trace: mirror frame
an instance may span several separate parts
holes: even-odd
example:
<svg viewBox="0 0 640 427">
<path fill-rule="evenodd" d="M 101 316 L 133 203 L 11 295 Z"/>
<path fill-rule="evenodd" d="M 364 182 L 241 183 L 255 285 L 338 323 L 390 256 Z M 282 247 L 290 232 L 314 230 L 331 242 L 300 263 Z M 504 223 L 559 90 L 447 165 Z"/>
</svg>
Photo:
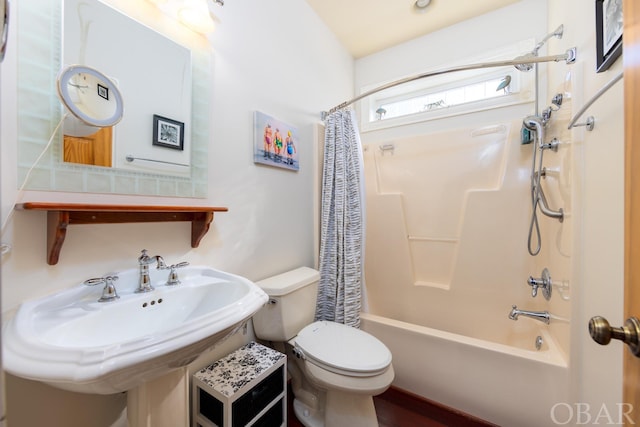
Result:
<svg viewBox="0 0 640 427">
<path fill-rule="evenodd" d="M 91 193 L 206 198 L 208 189 L 207 169 L 208 165 L 210 84 L 211 54 L 203 49 L 190 49 L 192 54 L 192 135 L 191 176 L 187 178 L 103 167 L 66 163 L 62 162 L 62 133 L 58 126 L 63 117 L 64 108 L 57 95 L 56 78 L 62 67 L 62 39 L 63 35 L 62 4 L 64 0 L 47 2 L 23 0 L 17 2 L 18 30 L 18 181 L 25 190 L 43 191 L 87 192 Z M 51 142 L 51 146 L 38 163 L 34 164 L 42 152 Z M 139 24 L 158 32 L 153 28 L 130 17 Z"/>
</svg>

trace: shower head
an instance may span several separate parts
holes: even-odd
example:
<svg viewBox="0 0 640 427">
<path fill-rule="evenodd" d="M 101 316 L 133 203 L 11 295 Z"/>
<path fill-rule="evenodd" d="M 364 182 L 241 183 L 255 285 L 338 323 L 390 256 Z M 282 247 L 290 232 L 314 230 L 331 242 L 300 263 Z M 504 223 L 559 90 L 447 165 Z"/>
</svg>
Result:
<svg viewBox="0 0 640 427">
<path fill-rule="evenodd" d="M 536 131 L 540 129 L 544 126 L 544 123 L 542 117 L 533 115 L 527 117 L 523 120 L 523 124 L 527 129 Z"/>
<path fill-rule="evenodd" d="M 514 65 L 517 70 L 525 72 L 529 71 L 533 68 L 533 64 L 529 63 L 522 63 L 520 64 Z M 537 52 L 530 52 L 528 53 L 517 57 L 513 60 L 524 60 L 522 61 L 528 60 L 537 56 Z"/>
</svg>

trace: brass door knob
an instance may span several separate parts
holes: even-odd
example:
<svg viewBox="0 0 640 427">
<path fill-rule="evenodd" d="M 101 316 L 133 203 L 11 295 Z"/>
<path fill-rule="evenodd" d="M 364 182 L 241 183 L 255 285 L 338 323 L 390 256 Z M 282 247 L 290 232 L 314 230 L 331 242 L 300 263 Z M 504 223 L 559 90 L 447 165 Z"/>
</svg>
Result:
<svg viewBox="0 0 640 427">
<path fill-rule="evenodd" d="M 604 318 L 600 316 L 596 316 L 591 318 L 588 325 L 590 334 L 593 340 L 602 345 L 607 345 L 613 339 L 621 340 L 628 345 L 630 350 L 636 357 L 640 357 L 640 321 L 635 317 L 631 317 L 626 320 L 624 326 L 619 328 L 611 327 L 608 321 Z"/>
</svg>

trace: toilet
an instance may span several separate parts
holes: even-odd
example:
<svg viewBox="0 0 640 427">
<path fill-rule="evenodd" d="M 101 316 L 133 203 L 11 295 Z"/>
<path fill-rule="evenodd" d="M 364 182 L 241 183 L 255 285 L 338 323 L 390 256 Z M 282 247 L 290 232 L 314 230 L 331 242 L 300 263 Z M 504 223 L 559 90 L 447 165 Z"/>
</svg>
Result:
<svg viewBox="0 0 640 427">
<path fill-rule="evenodd" d="M 394 379 L 391 352 L 380 340 L 359 329 L 329 321 L 313 321 L 315 314 L 319 271 L 306 267 L 302 267 L 255 283 L 269 295 L 269 302 L 253 316 L 254 329 L 257 337 L 286 353 L 288 357 L 288 371 L 290 375 L 294 397 L 294 412 L 301 423 L 307 427 L 361 427 L 378 426 L 373 400 L 373 396 L 384 392 Z"/>
</svg>

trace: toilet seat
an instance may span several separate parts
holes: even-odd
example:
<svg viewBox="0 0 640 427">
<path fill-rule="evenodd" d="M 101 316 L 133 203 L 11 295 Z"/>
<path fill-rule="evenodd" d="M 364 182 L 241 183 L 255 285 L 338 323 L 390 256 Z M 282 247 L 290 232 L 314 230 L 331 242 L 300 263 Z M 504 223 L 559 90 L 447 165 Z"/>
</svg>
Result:
<svg viewBox="0 0 640 427">
<path fill-rule="evenodd" d="M 379 375 L 388 370 L 392 360 L 391 352 L 381 341 L 366 332 L 352 327 L 334 322 L 324 321 L 317 321 L 303 328 L 295 338 L 295 348 L 310 362 L 328 371 L 347 376 L 358 376 L 367 377 Z"/>
</svg>

